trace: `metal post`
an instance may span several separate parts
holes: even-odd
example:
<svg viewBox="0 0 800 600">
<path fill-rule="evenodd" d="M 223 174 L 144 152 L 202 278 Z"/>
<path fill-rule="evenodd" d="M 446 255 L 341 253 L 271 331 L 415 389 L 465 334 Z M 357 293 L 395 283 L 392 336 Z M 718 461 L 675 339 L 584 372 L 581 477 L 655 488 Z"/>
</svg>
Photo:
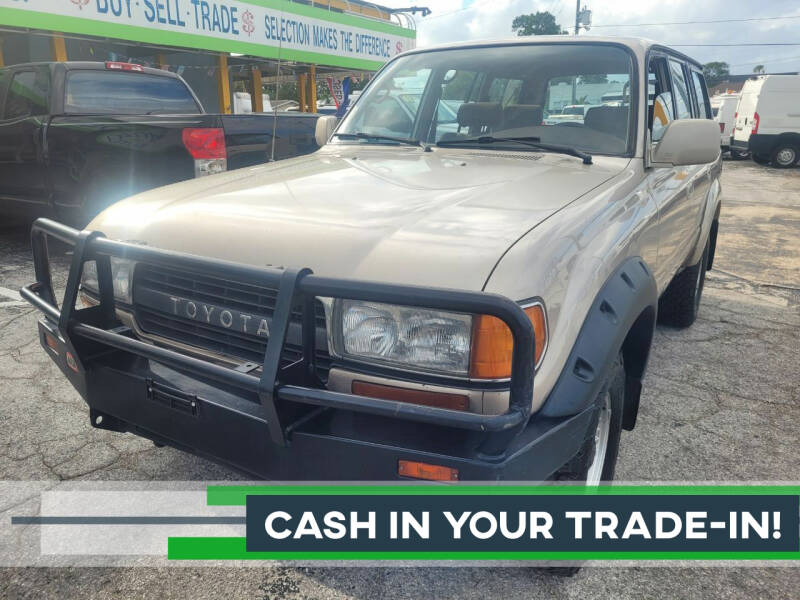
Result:
<svg viewBox="0 0 800 600">
<path fill-rule="evenodd" d="M 306 75 L 303 73 L 297 75 L 297 83 L 299 95 L 300 111 L 302 112 L 306 112 Z"/>
<path fill-rule="evenodd" d="M 217 74 L 218 99 L 220 112 L 224 114 L 231 114 L 231 100 L 229 76 L 227 57 L 225 54 L 219 54 L 217 58 L 218 65 Z"/>
<path fill-rule="evenodd" d="M 256 67 L 253 67 L 251 72 L 252 90 L 252 113 L 260 113 L 264 112 L 263 99 L 262 81 L 260 68 Z"/>
<path fill-rule="evenodd" d="M 3 47 L 3 39 L 1 35 L 0 37 L 0 67 L 4 67 Z"/>
<path fill-rule="evenodd" d="M 581 0 L 576 0 L 575 24 L 574 27 L 574 35 L 577 36 L 579 35 L 579 24 L 580 4 Z M 576 87 L 577 83 L 577 76 L 573 76 L 572 89 L 572 100 L 571 104 L 576 104 L 577 98 L 576 100 L 577 91 Z"/>
<path fill-rule="evenodd" d="M 309 82 L 310 88 L 309 93 L 309 112 L 313 113 L 317 113 L 317 92 L 316 69 L 315 65 L 310 65 Z"/>
<path fill-rule="evenodd" d="M 58 34 L 51 35 L 51 53 L 53 61 L 62 62 L 67 61 L 67 55 L 64 38 Z"/>
</svg>

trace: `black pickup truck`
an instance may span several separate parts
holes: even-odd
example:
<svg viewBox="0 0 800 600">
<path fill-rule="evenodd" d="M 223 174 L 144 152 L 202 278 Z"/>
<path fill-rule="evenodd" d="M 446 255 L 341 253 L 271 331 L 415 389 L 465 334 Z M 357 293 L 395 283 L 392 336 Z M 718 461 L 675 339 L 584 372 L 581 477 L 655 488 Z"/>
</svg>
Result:
<svg viewBox="0 0 800 600">
<path fill-rule="evenodd" d="M 309 153 L 319 148 L 314 134 L 319 115 L 298 113 L 243 115 L 208 114 L 184 80 L 176 74 L 129 63 L 109 62 L 55 62 L 14 65 L 0 70 L 0 214 L 47 215 L 82 225 L 111 203 L 138 192 L 195 177 Z"/>
</svg>

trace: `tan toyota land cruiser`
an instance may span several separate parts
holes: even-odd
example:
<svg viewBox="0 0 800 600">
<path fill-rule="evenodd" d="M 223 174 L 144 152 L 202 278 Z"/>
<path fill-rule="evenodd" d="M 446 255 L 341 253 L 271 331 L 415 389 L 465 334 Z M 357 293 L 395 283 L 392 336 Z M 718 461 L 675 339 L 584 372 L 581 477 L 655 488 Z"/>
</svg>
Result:
<svg viewBox="0 0 800 600">
<path fill-rule="evenodd" d="M 700 64 L 673 50 L 644 40 L 558 36 L 412 50 L 393 59 L 379 72 L 321 150 L 311 155 L 155 189 L 112 205 L 81 232 L 41 219 L 32 229 L 37 281 L 22 292 L 41 311 L 40 342 L 88 404 L 93 427 L 128 432 L 226 463 L 259 477 L 283 479 L 584 480 L 593 483 L 613 478 L 621 430 L 633 428 L 656 320 L 683 327 L 695 321 L 706 272 L 712 265 L 720 205 L 718 127 L 713 121 Z M 60 309 L 49 276 L 47 237 L 74 245 L 73 261 Z M 582 121 L 546 125 L 549 113 L 574 104 L 591 105 Z M 603 105 L 603 94 L 623 98 Z"/>
</svg>

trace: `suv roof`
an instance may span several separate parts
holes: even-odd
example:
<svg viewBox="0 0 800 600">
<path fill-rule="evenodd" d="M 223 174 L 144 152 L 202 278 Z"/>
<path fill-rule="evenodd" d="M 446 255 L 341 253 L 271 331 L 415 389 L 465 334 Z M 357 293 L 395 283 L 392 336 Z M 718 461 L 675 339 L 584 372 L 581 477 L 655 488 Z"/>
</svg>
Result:
<svg viewBox="0 0 800 600">
<path fill-rule="evenodd" d="M 448 49 L 484 47 L 510 45 L 561 44 L 612 44 L 626 47 L 633 51 L 638 57 L 643 58 L 650 49 L 656 49 L 663 51 L 687 61 L 702 69 L 702 64 L 690 57 L 668 46 L 646 38 L 602 36 L 585 36 L 543 35 L 541 36 L 529 36 L 491 40 L 446 43 L 410 50 L 398 56 Z"/>
</svg>

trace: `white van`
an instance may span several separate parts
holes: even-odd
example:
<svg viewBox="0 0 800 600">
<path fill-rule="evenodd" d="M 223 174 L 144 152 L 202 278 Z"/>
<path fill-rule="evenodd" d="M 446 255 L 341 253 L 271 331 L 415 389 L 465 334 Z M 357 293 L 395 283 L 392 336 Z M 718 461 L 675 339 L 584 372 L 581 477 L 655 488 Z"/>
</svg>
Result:
<svg viewBox="0 0 800 600">
<path fill-rule="evenodd" d="M 750 150 L 754 160 L 762 164 L 769 162 L 775 167 L 787 168 L 797 163 L 800 156 L 800 75 L 768 75 L 746 81 L 742 89 L 737 109 L 732 147 L 738 150 Z"/>
<path fill-rule="evenodd" d="M 749 156 L 748 150 L 741 150 L 731 147 L 731 138 L 733 134 L 736 111 L 740 96 L 739 94 L 722 94 L 710 99 L 710 101 L 715 120 L 719 123 L 720 133 L 720 145 L 723 152 L 730 151 L 732 159 L 743 159 Z"/>
</svg>

